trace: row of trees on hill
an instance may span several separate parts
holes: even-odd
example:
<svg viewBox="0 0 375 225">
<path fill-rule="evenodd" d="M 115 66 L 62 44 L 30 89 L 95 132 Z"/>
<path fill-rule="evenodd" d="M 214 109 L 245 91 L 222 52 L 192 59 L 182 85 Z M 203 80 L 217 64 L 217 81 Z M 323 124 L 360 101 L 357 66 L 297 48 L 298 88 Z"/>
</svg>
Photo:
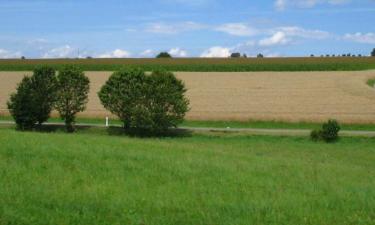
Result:
<svg viewBox="0 0 375 225">
<path fill-rule="evenodd" d="M 182 81 L 177 79 L 173 73 L 165 71 L 155 71 L 149 76 L 142 69 L 122 69 L 121 71 L 114 72 L 98 93 L 100 100 L 104 107 L 118 117 L 123 123 L 125 130 L 131 132 L 140 132 L 140 134 L 161 134 L 167 131 L 171 127 L 175 127 L 182 122 L 185 115 L 188 110 L 189 102 L 185 96 L 186 89 Z M 18 85 L 16 92 L 12 94 L 7 104 L 10 112 L 20 130 L 30 130 L 36 128 L 49 119 L 52 110 L 56 110 L 64 121 L 68 132 L 72 132 L 75 130 L 74 125 L 77 113 L 84 111 L 88 102 L 89 80 L 78 66 L 66 66 L 57 72 L 52 68 L 47 66 L 40 66 L 35 69 L 31 77 L 25 76 Z"/>
</svg>

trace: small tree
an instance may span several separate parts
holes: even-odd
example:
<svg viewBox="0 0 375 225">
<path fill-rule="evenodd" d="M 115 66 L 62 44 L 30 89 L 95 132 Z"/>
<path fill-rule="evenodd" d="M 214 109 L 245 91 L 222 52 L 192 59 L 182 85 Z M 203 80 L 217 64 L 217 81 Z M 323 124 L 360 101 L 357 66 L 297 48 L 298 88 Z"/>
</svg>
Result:
<svg viewBox="0 0 375 225">
<path fill-rule="evenodd" d="M 264 55 L 260 53 L 257 55 L 257 58 L 264 58 Z"/>
<path fill-rule="evenodd" d="M 186 90 L 182 82 L 175 77 L 172 73 L 164 71 L 154 71 L 151 75 L 147 76 L 144 71 L 137 69 L 124 69 L 113 74 L 102 88 L 98 94 L 103 106 L 114 114 L 118 116 L 123 123 L 124 127 L 127 131 L 139 131 L 145 134 L 161 134 L 169 128 L 177 126 L 183 119 L 188 109 L 188 101 L 184 96 Z"/>
<path fill-rule="evenodd" d="M 159 53 L 156 57 L 157 58 L 172 58 L 172 56 L 167 52 L 163 52 Z"/>
<path fill-rule="evenodd" d="M 176 78 L 172 72 L 162 71 L 154 71 L 148 78 L 148 93 L 146 101 L 148 106 L 146 108 L 150 116 L 151 123 L 146 125 L 150 127 L 151 133 L 162 133 L 166 131 L 169 127 L 175 127 L 183 121 L 185 115 L 188 110 L 189 100 L 183 95 L 186 93 L 186 89 L 182 81 Z"/>
<path fill-rule="evenodd" d="M 371 56 L 374 57 L 375 57 L 375 47 L 371 53 Z"/>
<path fill-rule="evenodd" d="M 31 78 L 31 84 L 33 92 L 34 100 L 36 104 L 36 114 L 39 125 L 48 120 L 53 107 L 56 100 L 57 82 L 56 75 L 56 71 L 52 67 L 46 66 L 40 66 L 35 68 L 33 72 L 33 76 Z"/>
<path fill-rule="evenodd" d="M 23 130 L 29 130 L 33 129 L 38 119 L 36 115 L 37 108 L 36 110 L 37 105 L 34 100 L 34 94 L 30 77 L 24 77 L 18 85 L 16 92 L 12 94 L 7 104 L 9 110 L 16 123 L 18 129 Z"/>
<path fill-rule="evenodd" d="M 56 108 L 59 113 L 61 117 L 65 122 L 66 128 L 68 132 L 73 132 L 74 130 L 75 117 L 78 112 L 82 112 L 86 107 L 88 101 L 89 83 L 89 79 L 85 76 L 83 71 L 79 68 L 75 66 L 64 66 L 59 72 L 57 78 L 57 95 Z"/>
<path fill-rule="evenodd" d="M 146 87 L 146 76 L 143 70 L 137 69 L 123 69 L 113 73 L 102 88 L 98 94 L 100 100 L 104 107 L 112 113 L 118 116 L 123 123 L 125 129 L 129 129 L 134 126 L 133 119 L 136 112 L 136 106 L 142 102 L 145 97 Z"/>
<path fill-rule="evenodd" d="M 241 56 L 241 54 L 239 53 L 232 53 L 231 56 L 231 58 L 240 58 Z"/>
</svg>

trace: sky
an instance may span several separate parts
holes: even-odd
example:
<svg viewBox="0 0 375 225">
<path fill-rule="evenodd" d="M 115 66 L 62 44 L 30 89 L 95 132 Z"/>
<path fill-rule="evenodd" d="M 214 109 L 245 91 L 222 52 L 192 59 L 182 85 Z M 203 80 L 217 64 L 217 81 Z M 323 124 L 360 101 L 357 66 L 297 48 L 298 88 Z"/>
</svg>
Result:
<svg viewBox="0 0 375 225">
<path fill-rule="evenodd" d="M 29 58 L 71 58 L 80 57 L 125 58 L 154 57 L 158 52 L 167 51 L 175 57 L 227 57 L 233 52 L 240 52 L 252 57 L 260 53 L 268 57 L 291 56 L 303 56 L 329 54 L 357 54 L 368 55 L 375 46 L 375 0 L 211 0 L 59 0 L 0 0 L 0 58 L 18 58 L 22 56 Z"/>
</svg>

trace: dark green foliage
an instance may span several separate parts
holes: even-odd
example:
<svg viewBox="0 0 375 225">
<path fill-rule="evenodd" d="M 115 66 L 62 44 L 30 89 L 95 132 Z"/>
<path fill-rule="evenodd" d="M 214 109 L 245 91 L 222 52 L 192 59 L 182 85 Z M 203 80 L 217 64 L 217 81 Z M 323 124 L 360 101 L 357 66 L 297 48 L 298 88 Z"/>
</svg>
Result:
<svg viewBox="0 0 375 225">
<path fill-rule="evenodd" d="M 126 130 L 137 125 L 134 117 L 139 117 L 143 115 L 137 115 L 140 110 L 139 106 L 141 105 L 145 98 L 146 89 L 146 76 L 143 70 L 137 69 L 123 69 L 112 74 L 112 75 L 103 86 L 98 94 L 99 97 L 104 107 L 112 113 L 118 116 L 123 123 Z"/>
<path fill-rule="evenodd" d="M 338 138 L 338 134 L 341 128 L 337 121 L 335 120 L 329 120 L 327 123 L 323 124 L 322 131 L 322 137 L 324 141 L 329 142 L 333 142 L 337 140 Z"/>
<path fill-rule="evenodd" d="M 188 101 L 184 96 L 186 90 L 183 83 L 175 77 L 172 73 L 164 71 L 154 71 L 151 75 L 147 76 L 143 70 L 139 69 L 123 69 L 113 74 L 102 88 L 98 94 L 101 101 L 104 107 L 114 114 L 118 116 L 123 123 L 126 130 L 140 134 L 161 134 L 167 131 L 168 127 L 175 127 L 182 122 L 186 112 L 188 111 Z"/>
<path fill-rule="evenodd" d="M 371 56 L 374 57 L 375 57 L 375 47 L 371 53 Z"/>
<path fill-rule="evenodd" d="M 33 72 L 33 76 L 31 78 L 32 88 L 34 93 L 33 98 L 34 96 L 34 101 L 36 105 L 36 113 L 37 119 L 39 124 L 41 124 L 46 121 L 47 121 L 53 108 L 56 98 L 56 84 L 57 86 L 56 71 L 52 67 L 46 66 L 40 66 L 35 68 Z"/>
<path fill-rule="evenodd" d="M 148 88 L 147 105 L 146 109 L 149 114 L 151 123 L 150 124 L 150 128 L 152 133 L 157 133 L 164 132 L 170 127 L 177 127 L 178 124 L 182 123 L 184 118 L 185 114 L 188 110 L 189 101 L 184 95 L 186 91 L 185 87 L 182 81 L 176 78 L 172 72 L 160 71 L 154 71 L 148 78 Z"/>
<path fill-rule="evenodd" d="M 241 56 L 241 54 L 239 53 L 232 53 L 231 56 L 231 58 L 240 58 Z"/>
<path fill-rule="evenodd" d="M 320 141 L 322 137 L 321 132 L 321 130 L 313 130 L 310 135 L 310 136 L 313 141 Z"/>
<path fill-rule="evenodd" d="M 157 58 L 172 58 L 172 56 L 167 52 L 163 52 L 159 53 L 156 57 Z"/>
<path fill-rule="evenodd" d="M 264 55 L 260 53 L 257 55 L 257 58 L 264 58 Z"/>
<path fill-rule="evenodd" d="M 8 108 L 11 114 L 15 121 L 18 129 L 23 130 L 29 130 L 33 129 L 37 121 L 38 121 L 36 111 L 37 106 L 34 100 L 34 94 L 30 77 L 24 77 L 18 85 L 16 92 L 11 95 L 10 99 L 7 103 Z"/>
<path fill-rule="evenodd" d="M 321 130 L 313 130 L 310 135 L 312 140 L 316 141 L 323 140 L 328 143 L 334 142 L 338 140 L 339 136 L 338 134 L 341 129 L 340 125 L 339 124 L 336 120 L 329 120 L 328 122 L 324 123 Z"/>
<path fill-rule="evenodd" d="M 88 101 L 89 83 L 89 79 L 85 76 L 83 71 L 79 67 L 73 66 L 64 66 L 59 72 L 57 78 L 57 95 L 56 108 L 59 113 L 61 117 L 65 122 L 66 126 L 68 132 L 74 132 L 75 115 L 79 112 L 83 112 L 85 108 Z"/>
</svg>

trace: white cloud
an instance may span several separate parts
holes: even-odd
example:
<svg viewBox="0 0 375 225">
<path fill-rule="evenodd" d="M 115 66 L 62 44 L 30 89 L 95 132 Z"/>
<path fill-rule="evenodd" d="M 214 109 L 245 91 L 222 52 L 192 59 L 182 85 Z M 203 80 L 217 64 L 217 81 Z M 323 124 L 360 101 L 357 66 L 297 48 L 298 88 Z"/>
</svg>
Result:
<svg viewBox="0 0 375 225">
<path fill-rule="evenodd" d="M 78 51 L 70 46 L 68 45 L 64 45 L 66 46 L 63 46 L 55 48 L 52 49 L 43 54 L 42 58 L 64 58 L 73 57 L 78 55 Z M 77 55 L 74 54 L 77 53 Z"/>
<path fill-rule="evenodd" d="M 311 8 L 319 4 L 323 4 L 338 5 L 347 3 L 351 1 L 352 0 L 275 0 L 274 5 L 277 10 L 284 10 L 288 7 Z"/>
<path fill-rule="evenodd" d="M 259 45 L 264 47 L 267 46 L 282 45 L 286 44 L 291 41 L 287 38 L 287 37 L 285 33 L 281 31 L 278 31 L 270 37 L 262 39 L 259 41 Z"/>
<path fill-rule="evenodd" d="M 178 33 L 190 31 L 202 29 L 206 26 L 193 22 L 187 21 L 189 22 L 173 23 L 163 23 L 161 22 L 148 24 L 145 30 L 147 32 L 161 34 L 178 34 Z"/>
<path fill-rule="evenodd" d="M 359 43 L 370 44 L 375 44 L 375 33 L 362 33 L 358 32 L 353 34 L 348 34 L 344 35 L 344 39 L 352 41 Z"/>
<path fill-rule="evenodd" d="M 7 58 L 20 58 L 22 54 L 20 53 L 22 52 L 12 52 L 4 49 L 0 49 L 0 58 L 4 59 Z"/>
<path fill-rule="evenodd" d="M 217 31 L 219 31 L 227 33 L 231 35 L 238 36 L 253 36 L 257 34 L 258 32 L 258 30 L 247 25 L 243 23 L 226 23 L 228 24 L 223 24 L 214 29 Z"/>
<path fill-rule="evenodd" d="M 284 27 L 280 27 L 275 29 L 284 32 L 287 36 L 291 36 L 304 38 L 309 39 L 323 39 L 328 38 L 332 35 L 328 32 L 319 30 L 313 30 L 305 29 L 300 27 L 292 26 L 288 26 Z"/>
<path fill-rule="evenodd" d="M 231 53 L 230 52 L 230 48 L 221 47 L 219 46 L 214 46 L 216 47 L 211 47 L 211 48 L 205 51 L 201 54 L 201 57 L 208 58 L 224 58 L 229 57 Z"/>
<path fill-rule="evenodd" d="M 132 54 L 127 51 L 119 49 L 116 49 L 116 50 L 102 54 L 96 56 L 96 57 L 101 58 L 127 58 L 131 56 L 131 55 Z"/>
<path fill-rule="evenodd" d="M 145 57 L 151 57 L 155 55 L 155 54 L 154 50 L 150 49 L 148 49 L 140 53 L 140 56 Z"/>
<path fill-rule="evenodd" d="M 169 50 L 168 53 L 174 57 L 185 57 L 187 56 L 187 52 L 186 51 L 179 48 L 173 48 Z"/>
</svg>

